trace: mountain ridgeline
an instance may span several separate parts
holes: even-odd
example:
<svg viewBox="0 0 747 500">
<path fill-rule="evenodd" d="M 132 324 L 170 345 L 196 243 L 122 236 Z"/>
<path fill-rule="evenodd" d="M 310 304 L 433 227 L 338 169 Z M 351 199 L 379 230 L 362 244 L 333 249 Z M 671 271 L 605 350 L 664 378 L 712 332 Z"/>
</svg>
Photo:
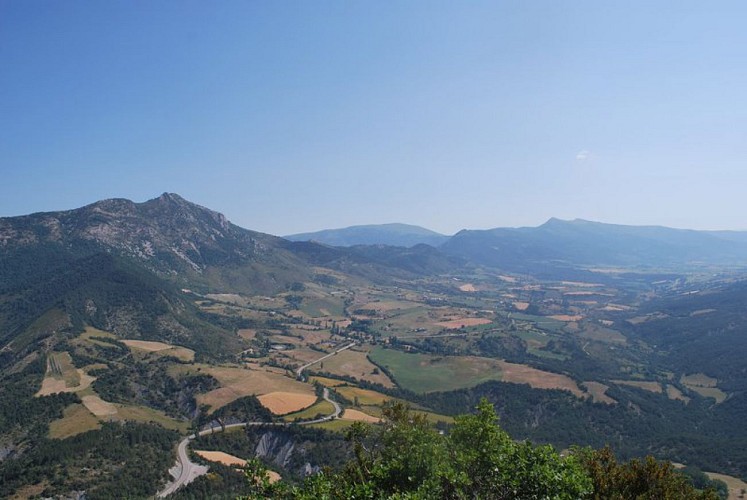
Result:
<svg viewBox="0 0 747 500">
<path fill-rule="evenodd" d="M 420 244 L 430 245 L 449 255 L 461 257 L 475 264 L 530 274 L 542 273 L 549 269 L 561 269 L 571 266 L 587 267 L 608 266 L 651 268 L 693 268 L 711 266 L 743 266 L 747 264 L 747 232 L 735 231 L 703 231 L 676 229 L 658 226 L 632 226 L 608 224 L 577 219 L 568 221 L 553 218 L 538 227 L 498 228 L 483 230 L 463 230 L 450 237 L 416 226 L 393 224 L 361 226 L 292 235 L 285 238 L 295 241 L 314 241 L 328 245 L 344 247 L 359 245 L 384 245 L 410 247 Z"/>
<path fill-rule="evenodd" d="M 424 244 L 437 247 L 447 241 L 449 237 L 419 226 L 397 223 L 376 225 L 360 225 L 337 229 L 331 229 L 307 233 L 302 233 L 285 236 L 286 239 L 293 241 L 313 241 L 333 246 L 349 247 L 359 245 L 382 245 L 408 247 L 412 247 L 419 244 Z"/>
<path fill-rule="evenodd" d="M 600 447 L 608 443 L 625 459 L 647 454 L 709 470 L 747 476 L 747 435 L 740 426 L 747 414 L 744 355 L 747 344 L 747 233 L 695 231 L 552 219 L 539 227 L 462 231 L 450 237 L 406 225 L 367 226 L 291 240 L 240 228 L 213 211 L 168 193 L 143 203 L 114 198 L 76 209 L 0 219 L 0 495 L 63 495 L 85 490 L 89 498 L 110 498 L 112 490 L 138 498 L 163 491 L 177 438 L 220 418 L 229 423 L 253 421 L 302 422 L 320 427 L 288 427 L 281 456 L 272 461 L 285 479 L 344 462 L 354 451 L 339 432 L 355 418 L 378 421 L 391 397 L 414 405 L 425 427 L 431 420 L 446 431 L 456 415 L 471 411 L 486 397 L 512 437 L 568 448 L 576 444 Z M 210 466 L 213 473 L 176 492 L 184 498 L 237 496 L 246 483 L 231 467 Z M 243 439 L 228 433 L 199 442 L 204 449 L 265 457 L 248 427 Z M 445 454 L 452 446 L 436 432 L 415 430 Z M 345 412 L 328 421 L 310 421 L 335 410 L 321 395 L 329 392 Z M 454 478 L 446 454 L 437 469 Z M 131 440 L 141 440 L 140 448 L 122 452 Z M 326 389 L 308 383 L 312 377 L 328 384 Z M 110 439 L 116 440 L 117 454 L 108 455 Z M 364 461 L 370 465 L 385 457 L 371 456 Z M 276 401 L 286 404 L 304 404 L 283 410 Z"/>
</svg>

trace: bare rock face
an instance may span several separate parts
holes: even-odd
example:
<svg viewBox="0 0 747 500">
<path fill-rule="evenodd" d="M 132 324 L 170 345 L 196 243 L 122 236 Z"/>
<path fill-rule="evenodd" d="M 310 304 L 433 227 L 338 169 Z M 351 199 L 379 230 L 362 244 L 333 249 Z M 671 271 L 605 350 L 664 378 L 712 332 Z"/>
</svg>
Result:
<svg viewBox="0 0 747 500">
<path fill-rule="evenodd" d="M 0 250 L 43 244 L 57 244 L 65 247 L 94 246 L 145 262 L 153 270 L 168 274 L 176 274 L 184 272 L 201 273 L 211 265 L 239 264 L 261 259 L 282 245 L 283 239 L 243 229 L 230 223 L 224 215 L 187 201 L 177 194 L 165 193 L 159 197 L 139 204 L 125 199 L 108 199 L 77 209 L 60 212 L 39 213 L 26 216 L 0 219 Z"/>
</svg>

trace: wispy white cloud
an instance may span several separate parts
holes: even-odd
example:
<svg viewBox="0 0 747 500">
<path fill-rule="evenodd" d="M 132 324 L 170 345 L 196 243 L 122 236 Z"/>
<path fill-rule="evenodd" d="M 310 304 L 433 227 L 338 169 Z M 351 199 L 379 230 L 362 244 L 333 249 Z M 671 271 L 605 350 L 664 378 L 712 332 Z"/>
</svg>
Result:
<svg viewBox="0 0 747 500">
<path fill-rule="evenodd" d="M 575 159 L 578 161 L 585 161 L 591 158 L 591 152 L 587 150 L 580 150 L 576 155 Z"/>
</svg>

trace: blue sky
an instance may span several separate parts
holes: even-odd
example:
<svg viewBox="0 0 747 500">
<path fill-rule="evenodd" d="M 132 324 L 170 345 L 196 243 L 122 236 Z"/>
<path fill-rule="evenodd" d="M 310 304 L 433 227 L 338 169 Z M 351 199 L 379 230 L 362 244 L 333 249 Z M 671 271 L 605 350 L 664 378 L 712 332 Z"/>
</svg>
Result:
<svg viewBox="0 0 747 500">
<path fill-rule="evenodd" d="M 449 233 L 465 228 L 537 225 L 552 217 L 705 229 L 746 229 L 747 187 L 747 4 L 741 2 L 476 1 L 472 2 L 226 1 L 71 1 L 2 0 L 0 12 L 0 216 L 74 208 L 103 198 L 122 197 L 141 202 L 167 191 L 222 212 L 242 227 L 278 234 L 370 223 L 407 222 Z"/>
</svg>

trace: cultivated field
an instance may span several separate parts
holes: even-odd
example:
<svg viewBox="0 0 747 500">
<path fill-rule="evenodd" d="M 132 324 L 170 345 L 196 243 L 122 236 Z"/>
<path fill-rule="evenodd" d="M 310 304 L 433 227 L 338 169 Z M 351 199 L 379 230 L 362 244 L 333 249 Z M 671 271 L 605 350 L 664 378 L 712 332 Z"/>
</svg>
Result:
<svg viewBox="0 0 747 500">
<path fill-rule="evenodd" d="M 592 398 L 593 402 L 598 402 L 608 404 L 617 404 L 617 401 L 606 394 L 606 392 L 609 388 L 608 386 L 599 382 L 589 381 L 587 382 L 583 382 L 582 385 L 584 388 Z"/>
<path fill-rule="evenodd" d="M 372 350 L 370 356 L 376 363 L 386 367 L 390 370 L 399 385 L 406 389 L 418 392 L 446 391 L 474 386 L 489 380 L 502 380 L 500 363 L 496 360 L 486 358 L 468 357 L 439 357 L 423 354 L 410 354 L 391 349 L 376 348 Z"/>
<path fill-rule="evenodd" d="M 503 373 L 503 381 L 521 384 L 527 384 L 536 389 L 558 389 L 568 391 L 581 398 L 585 397 L 585 393 L 581 390 L 573 379 L 565 375 L 544 371 L 525 365 L 499 361 L 499 365 Z"/>
<path fill-rule="evenodd" d="M 359 405 L 370 405 L 377 406 L 381 405 L 386 401 L 397 399 L 372 390 L 349 386 L 344 386 L 342 387 L 336 387 L 335 391 L 350 401 L 356 401 L 356 397 Z"/>
<path fill-rule="evenodd" d="M 82 403 L 92 414 L 98 417 L 108 417 L 117 414 L 117 407 L 113 404 L 105 401 L 96 395 L 89 395 L 81 397 Z"/>
<path fill-rule="evenodd" d="M 292 421 L 296 419 L 313 419 L 319 416 L 326 416 L 332 414 L 334 411 L 334 406 L 329 402 L 325 400 L 321 400 L 315 404 L 301 411 L 289 414 L 283 417 L 285 421 Z"/>
<path fill-rule="evenodd" d="M 680 400 L 689 404 L 690 398 L 686 396 L 676 387 L 668 383 L 666 389 L 667 396 L 671 399 L 676 400 Z"/>
<path fill-rule="evenodd" d="M 40 389 L 35 396 L 45 396 L 57 393 L 66 392 L 76 392 L 81 391 L 89 387 L 96 378 L 86 374 L 83 370 L 75 368 L 69 353 L 65 352 L 61 353 L 51 353 L 48 358 L 47 363 L 47 370 Z"/>
<path fill-rule="evenodd" d="M 214 451 L 194 450 L 194 453 L 206 460 L 223 464 L 222 465 L 244 467 L 246 464 L 246 460 L 234 456 L 224 452 Z"/>
<path fill-rule="evenodd" d="M 84 405 L 76 403 L 69 406 L 63 411 L 63 418 L 50 422 L 48 436 L 53 439 L 64 439 L 87 431 L 101 428 L 101 423 Z"/>
<path fill-rule="evenodd" d="M 204 373 L 211 375 L 219 381 L 221 387 L 197 396 L 197 404 L 205 404 L 210 406 L 211 412 L 241 397 L 251 395 L 260 395 L 275 392 L 285 392 L 314 395 L 314 390 L 311 385 L 303 383 L 281 373 L 274 372 L 268 367 L 245 368 L 236 366 L 214 366 L 201 364 L 172 366 L 170 369 L 172 374 L 187 373 L 195 373 L 198 367 Z"/>
<path fill-rule="evenodd" d="M 499 380 L 512 383 L 527 384 L 536 389 L 556 389 L 567 390 L 579 397 L 585 397 L 584 393 L 571 378 L 564 375 L 543 371 L 526 365 L 511 363 L 500 360 L 471 356 L 435 356 L 423 354 L 410 354 L 390 349 L 376 348 L 371 354 L 373 359 L 390 370 L 399 384 L 404 388 L 417 392 L 426 392 L 445 391 L 471 387 L 490 380 Z"/>
<path fill-rule="evenodd" d="M 258 398 L 262 405 L 268 409 L 273 413 L 277 415 L 284 415 L 290 413 L 297 412 L 312 405 L 316 402 L 317 398 L 316 394 L 303 393 L 281 392 L 271 392 L 260 396 Z"/>
<path fill-rule="evenodd" d="M 380 384 L 386 387 L 394 387 L 394 383 L 390 380 L 388 376 L 379 370 L 377 366 L 370 361 L 367 357 L 367 352 L 360 351 L 353 349 L 348 349 L 334 355 L 320 363 L 313 366 L 309 369 L 339 375 L 345 375 L 354 377 L 358 379 Z M 321 356 L 317 352 L 317 358 Z"/>
<path fill-rule="evenodd" d="M 172 356 L 183 361 L 190 362 L 194 360 L 195 353 L 190 349 L 184 347 L 171 345 L 161 342 L 125 339 L 121 341 L 130 348 L 133 352 L 140 351 L 149 353 L 153 352 L 164 356 Z"/>
<path fill-rule="evenodd" d="M 650 392 L 662 394 L 663 390 L 662 386 L 659 382 L 651 381 L 646 381 L 624 380 L 612 380 L 615 384 L 639 388 Z"/>
<path fill-rule="evenodd" d="M 381 422 L 381 418 L 375 417 L 367 414 L 358 410 L 352 409 L 345 409 L 341 417 L 340 418 L 344 420 L 359 421 L 371 423 L 377 423 Z"/>
<path fill-rule="evenodd" d="M 725 401 L 728 395 L 717 387 L 718 380 L 701 373 L 696 373 L 691 375 L 683 376 L 680 380 L 681 383 L 690 390 L 704 397 L 715 399 L 717 404 Z"/>
<path fill-rule="evenodd" d="M 313 383 L 317 382 L 327 387 L 335 387 L 346 384 L 346 382 L 341 380 L 333 379 L 324 377 L 316 376 L 309 377 L 309 382 L 313 384 Z"/>
<path fill-rule="evenodd" d="M 164 413 L 158 410 L 142 406 L 124 405 L 116 404 L 117 414 L 106 420 L 129 421 L 133 421 L 149 423 L 155 423 L 167 429 L 175 430 L 183 433 L 187 431 L 189 427 L 189 423 L 185 421 L 179 421 L 168 416 Z"/>
</svg>

